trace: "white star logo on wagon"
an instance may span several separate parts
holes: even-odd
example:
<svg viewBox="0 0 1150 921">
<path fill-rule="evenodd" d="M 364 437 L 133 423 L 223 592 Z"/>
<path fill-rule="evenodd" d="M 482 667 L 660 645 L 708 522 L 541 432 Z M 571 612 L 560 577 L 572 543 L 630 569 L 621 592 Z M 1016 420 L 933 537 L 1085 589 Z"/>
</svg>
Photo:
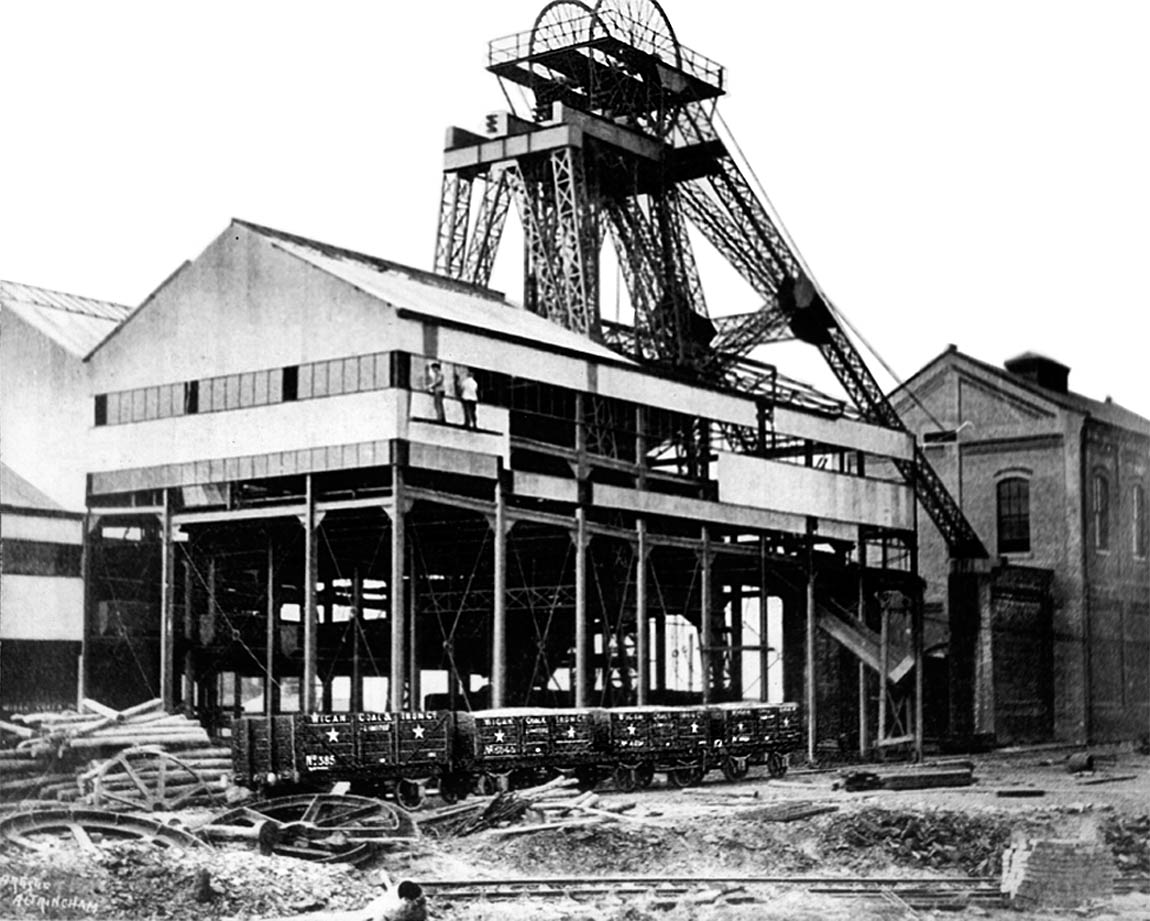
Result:
<svg viewBox="0 0 1150 921">
<path fill-rule="evenodd" d="M 334 743 L 338 741 L 339 735 L 338 731 L 334 728 L 331 728 L 326 734 L 329 742 Z"/>
<path fill-rule="evenodd" d="M 496 741 L 502 743 L 505 739 L 505 734 L 501 729 L 495 733 L 494 737 Z"/>
<path fill-rule="evenodd" d="M 699 729 L 699 725 L 697 722 L 693 722 L 690 724 L 692 733 L 697 733 Z"/>
<path fill-rule="evenodd" d="M 576 729 L 572 726 L 567 730 L 567 734 L 568 738 L 573 739 L 576 737 Z"/>
<path fill-rule="evenodd" d="M 630 735 L 635 735 L 637 731 L 636 727 L 633 725 L 628 725 L 627 730 Z"/>
<path fill-rule="evenodd" d="M 420 726 L 416 726 L 413 730 L 413 734 L 414 738 L 422 740 L 424 737 L 425 731 L 424 727 Z"/>
</svg>

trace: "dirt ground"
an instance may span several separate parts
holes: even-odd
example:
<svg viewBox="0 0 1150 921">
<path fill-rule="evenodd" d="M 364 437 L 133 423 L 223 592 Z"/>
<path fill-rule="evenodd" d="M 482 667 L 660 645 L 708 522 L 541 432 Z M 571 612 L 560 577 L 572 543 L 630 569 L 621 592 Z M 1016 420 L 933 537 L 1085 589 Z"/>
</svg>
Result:
<svg viewBox="0 0 1150 921">
<path fill-rule="evenodd" d="M 507 837 L 488 831 L 461 838 L 422 837 L 412 848 L 382 854 L 374 865 L 360 869 L 259 855 L 233 847 L 173 851 L 126 843 L 85 851 L 67 842 L 35 855 L 8 845 L 0 850 L 0 918 L 268 918 L 360 908 L 379 892 L 381 874 L 417 882 L 552 876 L 596 878 L 627 875 L 834 876 L 898 877 L 999 876 L 1002 852 L 1016 836 L 1104 841 L 1113 853 L 1117 873 L 1142 882 L 1108 900 L 1061 911 L 1027 912 L 971 904 L 959 911 L 914 911 L 878 899 L 852 900 L 814 894 L 798 888 L 703 884 L 684 894 L 607 895 L 581 900 L 453 901 L 443 894 L 428 897 L 428 917 L 450 921 L 549 919 L 553 921 L 739 921 L 743 919 L 878 919 L 937 917 L 1150 919 L 1150 758 L 1132 751 L 1095 749 L 1096 771 L 1081 776 L 1066 772 L 1067 749 L 1032 749 L 974 757 L 976 783 L 969 787 L 911 791 L 845 792 L 839 770 L 793 771 L 783 780 L 770 780 L 759 771 L 732 785 L 712 774 L 703 786 L 686 792 L 666 787 L 658 777 L 650 790 L 624 794 L 602 790 L 603 803 L 634 802 L 627 819 Z M 779 805 L 816 804 L 835 809 L 791 822 L 776 822 Z M 204 816 L 184 813 L 171 819 L 191 826 Z"/>
</svg>

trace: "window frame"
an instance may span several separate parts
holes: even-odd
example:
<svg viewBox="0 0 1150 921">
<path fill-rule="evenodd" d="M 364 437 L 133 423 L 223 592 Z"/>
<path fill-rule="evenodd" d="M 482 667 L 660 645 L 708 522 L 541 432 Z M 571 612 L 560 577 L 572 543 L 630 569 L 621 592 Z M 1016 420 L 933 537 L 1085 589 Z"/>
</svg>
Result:
<svg viewBox="0 0 1150 921">
<path fill-rule="evenodd" d="M 1093 546 L 1096 551 L 1109 553 L 1110 547 L 1109 535 L 1110 531 L 1110 478 L 1105 470 L 1095 470 L 1091 477 L 1090 499 L 1091 503 L 1091 524 L 1093 532 Z"/>
</svg>

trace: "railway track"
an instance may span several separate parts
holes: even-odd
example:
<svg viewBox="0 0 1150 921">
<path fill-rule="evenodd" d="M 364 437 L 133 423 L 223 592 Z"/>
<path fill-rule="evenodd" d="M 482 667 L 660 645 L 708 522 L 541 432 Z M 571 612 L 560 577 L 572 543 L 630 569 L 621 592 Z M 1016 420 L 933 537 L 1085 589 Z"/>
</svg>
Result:
<svg viewBox="0 0 1150 921">
<path fill-rule="evenodd" d="M 973 904 L 985 907 L 1000 907 L 1003 903 L 998 879 L 990 877 L 949 877 L 907 878 L 714 875 L 507 878 L 480 880 L 442 880 L 421 882 L 428 894 L 452 901 L 528 899 L 590 899 L 609 896 L 646 896 L 676 900 L 694 892 L 718 890 L 726 901 L 752 903 L 769 899 L 768 889 L 784 887 L 803 888 L 810 892 L 836 897 L 881 899 L 914 910 L 957 908 Z"/>
</svg>

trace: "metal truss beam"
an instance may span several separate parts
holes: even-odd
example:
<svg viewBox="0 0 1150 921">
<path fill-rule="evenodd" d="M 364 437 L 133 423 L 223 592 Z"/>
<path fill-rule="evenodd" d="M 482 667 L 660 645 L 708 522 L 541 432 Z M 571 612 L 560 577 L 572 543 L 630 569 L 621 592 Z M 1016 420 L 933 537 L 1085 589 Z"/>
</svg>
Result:
<svg viewBox="0 0 1150 921">
<path fill-rule="evenodd" d="M 434 264 L 435 272 L 454 278 L 463 278 L 467 240 L 472 182 L 457 172 L 444 172 L 442 182 L 439 222 Z"/>
<path fill-rule="evenodd" d="M 503 168 L 496 168 L 485 178 L 483 193 L 467 248 L 464 279 L 485 287 L 489 284 L 494 261 L 502 235 L 512 196 L 511 186 Z"/>
</svg>

